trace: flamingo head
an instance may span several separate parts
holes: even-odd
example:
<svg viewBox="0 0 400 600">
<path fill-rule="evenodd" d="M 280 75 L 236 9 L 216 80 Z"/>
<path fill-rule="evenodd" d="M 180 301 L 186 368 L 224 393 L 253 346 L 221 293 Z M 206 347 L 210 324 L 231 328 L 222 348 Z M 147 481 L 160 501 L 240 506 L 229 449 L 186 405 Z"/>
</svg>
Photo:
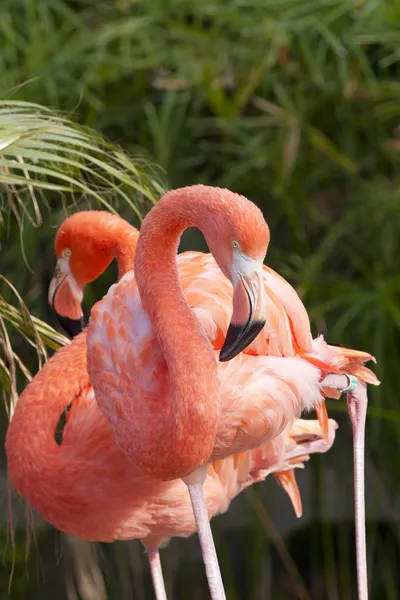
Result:
<svg viewBox="0 0 400 600">
<path fill-rule="evenodd" d="M 83 291 L 86 284 L 96 279 L 108 266 L 113 258 L 111 246 L 101 234 L 101 222 L 114 216 L 108 213 L 97 211 L 81 211 L 67 218 L 58 229 L 55 240 L 55 250 L 57 258 L 57 265 L 49 288 L 48 301 L 55 312 L 61 325 L 72 338 L 83 330 L 84 324 L 82 307 Z"/>
<path fill-rule="evenodd" d="M 224 208 L 204 217 L 208 222 L 203 229 L 208 245 L 215 259 L 222 271 L 230 280 L 233 286 L 233 313 L 224 344 L 221 350 L 219 358 L 221 362 L 230 360 L 246 348 L 257 336 L 265 325 L 264 307 L 263 264 L 270 238 L 269 228 L 259 208 L 249 200 L 237 194 L 230 193 L 227 197 L 222 196 L 221 204 Z"/>
</svg>

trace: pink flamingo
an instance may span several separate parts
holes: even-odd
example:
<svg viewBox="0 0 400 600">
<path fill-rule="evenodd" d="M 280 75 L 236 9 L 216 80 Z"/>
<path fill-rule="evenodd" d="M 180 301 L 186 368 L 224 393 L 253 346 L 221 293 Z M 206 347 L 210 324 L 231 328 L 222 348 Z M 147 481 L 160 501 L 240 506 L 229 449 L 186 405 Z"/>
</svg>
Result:
<svg viewBox="0 0 400 600">
<path fill-rule="evenodd" d="M 93 311 L 89 334 L 89 369 L 98 401 L 112 428 L 119 445 L 151 476 L 162 480 L 183 475 L 190 491 L 213 598 L 223 598 L 224 594 L 202 492 L 205 462 L 260 445 L 274 436 L 303 409 L 317 404 L 321 399 L 318 386 L 319 371 L 308 372 L 309 393 L 303 395 L 302 402 L 275 403 L 279 417 L 274 423 L 261 415 L 271 408 L 270 398 L 247 410 L 239 401 L 246 398 L 247 389 L 242 388 L 243 398 L 235 398 L 235 410 L 228 410 L 233 398 L 226 397 L 226 405 L 218 406 L 218 372 L 209 340 L 218 342 L 217 318 L 208 318 L 198 310 L 195 319 L 180 290 L 174 257 L 181 231 L 188 225 L 199 225 L 222 271 L 231 278 L 234 288 L 234 313 L 219 359 L 231 359 L 248 345 L 262 327 L 264 310 L 261 293 L 262 263 L 269 238 L 268 230 L 258 210 L 245 199 L 229 192 L 200 186 L 169 193 L 146 219 L 142 229 L 135 266 L 136 278 L 129 274 Z M 241 355 L 235 361 L 234 372 L 240 370 L 246 384 L 253 384 L 267 357 Z M 273 369 L 282 379 L 285 370 L 299 368 L 300 362 L 274 360 Z M 303 347 L 311 362 L 313 349 L 311 337 L 300 321 L 300 334 L 305 335 Z M 360 364 L 371 355 L 360 353 L 356 356 L 356 369 L 360 376 L 374 377 Z M 346 388 L 348 379 L 342 376 L 326 380 L 330 387 Z M 289 343 L 295 326 L 289 316 L 286 321 Z M 330 349 L 332 365 L 341 351 Z M 161 265 L 156 258 L 161 251 L 165 262 Z M 197 266 L 200 272 L 210 266 L 203 264 Z M 273 336 L 267 335 L 268 345 L 273 342 Z M 325 371 L 337 370 L 325 364 Z M 296 375 L 307 381 L 305 373 Z M 270 293 L 271 300 L 276 304 L 276 298 Z M 273 367 L 270 358 L 267 369 Z M 281 306 L 280 317 L 285 316 Z"/>
<path fill-rule="evenodd" d="M 272 271 L 264 267 L 264 286 L 267 296 L 269 322 L 264 330 L 262 353 L 285 355 L 299 354 L 321 367 L 321 362 L 315 359 L 315 352 L 329 356 L 331 363 L 350 373 L 357 374 L 361 380 L 376 384 L 376 377 L 361 364 L 372 357 L 366 354 L 340 348 L 329 347 L 320 339 L 311 345 L 307 313 L 293 289 L 285 281 Z M 207 279 L 201 277 L 201 286 L 209 285 L 209 292 L 215 292 L 215 287 L 218 286 L 218 299 L 226 306 L 230 299 L 231 292 L 228 283 L 228 291 L 223 299 L 222 287 L 227 286 L 227 282 L 211 264 L 203 264 L 192 270 L 192 281 L 202 269 L 208 271 Z M 214 348 L 219 348 L 223 340 L 224 320 L 227 324 L 227 312 L 218 315 L 218 308 L 214 306 L 214 324 L 211 319 L 205 322 L 203 309 L 203 325 L 210 325 Z M 323 402 L 316 406 L 319 418 L 325 425 L 324 431 L 326 436 L 326 422 L 327 417 Z M 193 285 L 191 289 L 187 285 L 185 290 L 187 298 L 193 308 L 193 302 L 190 302 L 190 294 L 198 295 L 198 286 Z M 322 389 L 326 395 L 335 397 L 335 391 L 326 387 Z M 188 261 L 201 257 L 207 262 L 207 258 L 202 255 L 192 254 Z M 359 541 L 357 545 L 358 557 L 361 553 L 362 545 Z M 360 523 L 361 512 L 357 510 L 357 523 Z M 360 498 L 360 485 L 356 490 L 356 498 Z M 359 538 L 363 528 L 359 525 L 357 529 Z M 122 250 L 115 250 L 114 255 L 120 255 Z M 208 295 L 206 303 L 210 304 L 211 295 Z M 181 271 L 184 271 L 184 265 L 180 264 Z M 79 302 L 79 297 L 75 296 L 75 302 Z M 342 377 L 343 385 L 346 380 Z M 357 506 L 361 504 L 358 499 Z M 190 273 L 185 274 L 190 277 Z M 249 350 L 254 352 L 254 348 Z"/>
<path fill-rule="evenodd" d="M 137 232 L 123 221 L 105 213 L 92 213 L 78 213 L 62 226 L 56 239 L 56 249 L 59 260 L 51 296 L 57 309 L 73 319 L 81 316 L 80 302 L 84 283 L 93 279 L 100 274 L 115 256 L 119 262 L 120 275 L 131 266 L 137 236 Z M 200 317 L 215 347 L 221 347 L 226 330 L 232 293 L 228 282 L 220 274 L 211 257 L 195 253 L 189 253 L 180 258 L 186 295 L 195 313 Z M 308 340 L 311 340 L 307 315 L 304 308 L 293 289 L 283 279 L 264 267 L 264 284 L 267 294 L 269 320 L 264 331 L 264 353 L 293 356 L 298 352 L 307 353 L 301 346 L 308 348 L 308 352 L 315 350 Z M 364 369 L 360 364 L 371 356 L 341 349 L 330 349 L 332 363 L 339 362 L 341 367 Z M 207 320 L 205 307 L 209 308 L 206 303 L 212 307 L 212 317 Z M 205 287 L 205 294 L 201 295 L 201 288 L 196 280 L 198 274 L 201 285 Z M 373 377 L 368 370 L 359 374 L 368 378 Z M 217 301 L 213 300 L 212 292 L 217 288 Z M 133 248 L 127 248 L 133 241 Z M 313 360 L 311 354 L 307 360 Z M 83 228 L 78 224 L 84 222 Z M 84 353 L 83 344 L 80 350 Z"/>
</svg>

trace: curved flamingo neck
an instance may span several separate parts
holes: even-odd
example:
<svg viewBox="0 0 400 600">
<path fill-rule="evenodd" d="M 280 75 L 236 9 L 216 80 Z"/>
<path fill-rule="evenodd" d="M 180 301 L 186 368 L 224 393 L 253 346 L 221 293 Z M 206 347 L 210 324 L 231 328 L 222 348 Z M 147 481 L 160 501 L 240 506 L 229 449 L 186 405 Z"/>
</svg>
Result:
<svg viewBox="0 0 400 600">
<path fill-rule="evenodd" d="M 178 309 L 185 312 L 180 314 L 188 319 L 191 325 L 195 324 L 196 330 L 201 331 L 197 320 L 194 316 L 184 297 L 180 283 L 176 257 L 180 239 L 184 230 L 190 227 L 196 227 L 206 236 L 209 222 L 215 217 L 223 214 L 224 206 L 218 195 L 219 193 L 222 198 L 231 192 L 208 186 L 198 185 L 174 190 L 166 194 L 150 212 L 143 221 L 137 246 L 134 264 L 135 276 L 143 306 L 157 328 L 157 324 L 165 312 L 165 300 L 167 300 L 167 309 L 171 305 L 172 299 L 179 304 Z M 161 342 L 164 338 L 162 328 L 157 331 Z M 205 350 L 206 337 L 201 332 L 202 345 Z M 174 319 L 173 328 L 180 325 Z M 172 327 L 168 327 L 168 334 L 172 331 Z M 211 350 L 207 342 L 207 353 Z"/>
<path fill-rule="evenodd" d="M 40 506 L 42 489 L 37 483 L 39 481 L 50 486 L 57 480 L 61 466 L 60 461 L 65 451 L 64 447 L 57 444 L 54 437 L 58 422 L 63 411 L 90 383 L 87 371 L 86 346 L 86 332 L 78 336 L 68 345 L 57 352 L 39 372 L 21 394 L 7 432 L 6 441 L 6 450 L 8 461 L 8 471 L 15 487 L 25 498 L 37 507 Z"/>
<path fill-rule="evenodd" d="M 152 475 L 163 478 L 184 477 L 208 461 L 213 449 L 219 415 L 217 367 L 216 358 L 211 345 L 185 298 L 180 284 L 176 257 L 181 233 L 188 227 L 195 226 L 207 234 L 207 221 L 219 207 L 218 193 L 224 191 L 197 185 L 168 193 L 151 211 L 143 222 L 135 258 L 135 275 L 143 307 L 150 317 L 165 358 L 170 376 L 171 409 L 166 423 L 162 424 L 162 438 L 155 436 L 152 427 L 146 440 L 142 439 L 140 445 L 148 456 L 155 456 L 154 465 L 149 458 L 145 466 Z M 162 440 L 166 443 L 165 453 L 169 458 L 160 462 Z M 160 423 L 159 415 L 154 415 L 155 427 Z M 157 449 L 154 445 L 154 437 L 157 437 Z"/>
<path fill-rule="evenodd" d="M 129 229 L 127 229 L 124 236 L 115 241 L 114 253 L 118 268 L 118 281 L 129 271 L 133 269 L 136 248 L 139 236 L 139 233 L 136 229 L 129 225 Z"/>
<path fill-rule="evenodd" d="M 95 221 L 96 225 L 94 232 L 95 239 L 98 244 L 105 246 L 109 254 L 111 260 L 115 257 L 118 267 L 118 280 L 122 278 L 128 271 L 133 269 L 134 260 L 139 234 L 138 230 L 123 219 L 110 213 L 99 213 L 101 216 Z"/>
</svg>

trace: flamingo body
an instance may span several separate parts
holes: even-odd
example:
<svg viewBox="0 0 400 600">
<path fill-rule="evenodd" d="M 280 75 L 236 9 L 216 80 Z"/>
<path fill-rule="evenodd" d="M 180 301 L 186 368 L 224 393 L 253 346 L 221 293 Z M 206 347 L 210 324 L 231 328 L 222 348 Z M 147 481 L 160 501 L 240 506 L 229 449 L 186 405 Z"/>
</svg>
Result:
<svg viewBox="0 0 400 600">
<path fill-rule="evenodd" d="M 191 501 L 199 531 L 212 598 L 224 598 L 214 548 L 202 545 L 211 541 L 207 518 L 226 510 L 233 496 L 274 470 L 300 515 L 299 494 L 293 483 L 293 458 L 284 443 L 300 411 L 315 407 L 323 424 L 324 446 L 314 446 L 315 451 L 324 451 L 333 440 L 331 425 L 323 408 L 323 395 L 338 396 L 335 390 L 320 385 L 325 373 L 353 372 L 363 381 L 379 383 L 363 362 L 372 358 L 369 354 L 328 346 L 322 338 L 312 341 L 307 311 L 290 284 L 262 264 L 270 234 L 260 212 L 249 201 L 228 191 L 197 186 L 169 193 L 144 221 L 133 273 L 131 269 L 138 234 L 119 220 L 100 242 L 100 261 L 88 269 L 86 263 L 99 247 L 86 237 L 86 260 L 77 260 L 80 249 L 73 237 L 61 236 L 58 241 L 58 286 L 50 295 L 71 320 L 78 317 L 84 284 L 98 276 L 115 256 L 123 278 L 93 310 L 87 337 L 84 333 L 52 359 L 23 392 L 6 438 L 10 473 L 15 486 L 49 521 L 64 531 L 90 539 L 111 540 L 139 537 L 152 549 L 172 535 L 187 535 L 195 530 Z M 197 225 L 204 231 L 213 256 L 190 252 L 176 259 L 176 248 L 184 226 Z M 74 398 L 60 448 L 54 442 L 54 431 L 61 412 L 70 402 Z M 186 479 L 191 499 L 184 484 L 176 479 L 190 474 L 209 461 L 202 493 L 200 480 Z M 54 490 L 54 475 L 61 470 L 64 483 Z M 58 378 L 66 384 L 62 394 Z M 47 410 L 48 421 L 39 420 Z M 86 365 L 85 344 L 89 351 Z M 89 372 L 96 398 L 88 379 Z"/>
<path fill-rule="evenodd" d="M 303 344 L 305 356 L 312 357 L 313 350 L 331 361 L 324 368 L 334 370 L 336 361 L 343 368 L 352 364 L 354 353 L 348 352 L 349 358 L 345 361 L 341 354 L 320 339 L 313 344 L 307 313 L 294 289 L 270 269 L 263 269 L 265 295 L 271 303 L 266 311 L 266 324 L 261 334 L 244 352 L 227 363 L 218 363 L 218 353 L 225 338 L 230 316 L 232 300 L 232 288 L 219 269 L 211 255 L 193 252 L 187 252 L 177 257 L 181 285 L 187 300 L 215 351 L 215 361 L 218 366 L 220 413 L 217 435 L 210 460 L 215 460 L 231 454 L 255 448 L 278 434 L 305 410 L 309 410 L 322 401 L 320 386 L 321 371 L 298 354 L 299 343 Z M 113 430 L 115 438 L 128 455 L 134 456 L 137 450 L 136 439 L 132 437 L 131 422 L 135 422 L 135 411 L 140 410 L 140 426 L 146 426 L 146 410 L 160 415 L 160 423 L 164 422 L 170 411 L 170 395 L 169 372 L 153 326 L 142 305 L 134 274 L 130 270 L 92 310 L 88 338 L 89 371 L 95 387 L 97 399 Z M 187 452 L 192 452 L 199 432 L 194 429 L 183 434 Z M 368 354 L 356 352 L 356 365 L 371 358 Z M 153 420 L 154 437 L 163 436 L 163 424 L 158 431 Z M 185 353 L 184 340 L 180 339 L 174 343 Z M 132 393 L 141 403 L 136 405 L 129 402 Z"/>
<path fill-rule="evenodd" d="M 119 448 L 96 402 L 87 374 L 86 357 L 84 351 L 86 334 L 81 334 L 66 347 L 58 351 L 35 377 L 20 397 L 7 437 L 8 469 L 14 486 L 38 511 L 45 519 L 64 532 L 89 540 L 110 542 L 115 540 L 140 538 L 146 545 L 156 546 L 174 536 L 187 536 L 197 531 L 186 485 L 180 480 L 161 482 L 144 475 Z M 208 465 L 204 491 L 210 518 L 227 510 L 232 499 L 249 485 L 262 480 L 272 472 L 284 472 L 301 466 L 311 452 L 328 450 L 334 439 L 336 422 L 330 421 L 330 439 L 328 445 L 323 441 L 318 422 L 296 420 L 291 434 L 289 429 L 255 451 L 245 453 L 240 459 L 234 456 Z M 63 432 L 62 444 L 58 446 L 54 439 L 55 421 L 63 408 L 69 404 L 72 392 L 80 390 L 79 394 L 72 403 Z M 44 432 L 43 414 L 47 414 L 48 426 Z M 76 385 L 71 391 L 71 381 Z"/>
</svg>

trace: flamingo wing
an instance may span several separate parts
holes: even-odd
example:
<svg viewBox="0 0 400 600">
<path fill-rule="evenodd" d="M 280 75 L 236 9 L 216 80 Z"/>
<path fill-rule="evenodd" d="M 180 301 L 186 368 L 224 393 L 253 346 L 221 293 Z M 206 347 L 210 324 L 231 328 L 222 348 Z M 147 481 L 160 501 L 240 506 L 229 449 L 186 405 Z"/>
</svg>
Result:
<svg viewBox="0 0 400 600">
<path fill-rule="evenodd" d="M 217 459 L 232 453 L 237 453 L 257 447 L 277 436 L 300 415 L 303 409 L 310 409 L 322 400 L 320 388 L 320 370 L 299 357 L 285 357 L 254 356 L 242 354 L 230 361 L 219 365 L 221 416 L 213 457 Z"/>
</svg>

